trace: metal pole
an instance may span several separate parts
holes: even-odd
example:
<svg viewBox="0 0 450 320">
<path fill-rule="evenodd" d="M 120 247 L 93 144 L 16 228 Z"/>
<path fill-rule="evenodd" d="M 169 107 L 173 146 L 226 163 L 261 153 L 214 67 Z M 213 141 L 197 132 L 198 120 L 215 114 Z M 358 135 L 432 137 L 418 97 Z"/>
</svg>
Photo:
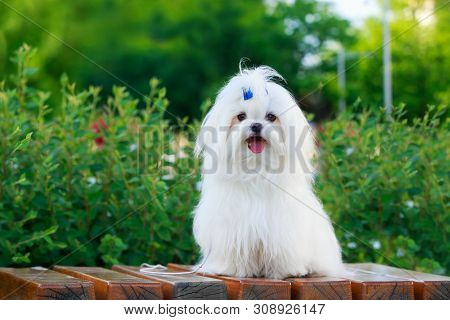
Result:
<svg viewBox="0 0 450 320">
<path fill-rule="evenodd" d="M 339 50 L 337 58 L 337 73 L 338 77 L 339 97 L 339 104 L 338 104 L 340 113 L 346 109 L 346 77 L 345 58 L 346 60 L 345 54 L 345 50 L 343 47 Z"/>
<path fill-rule="evenodd" d="M 391 63 L 391 39 L 389 18 L 390 10 L 390 0 L 384 0 L 383 17 L 383 79 L 384 101 L 384 105 L 387 117 L 390 117 L 392 110 L 392 86 Z"/>
</svg>

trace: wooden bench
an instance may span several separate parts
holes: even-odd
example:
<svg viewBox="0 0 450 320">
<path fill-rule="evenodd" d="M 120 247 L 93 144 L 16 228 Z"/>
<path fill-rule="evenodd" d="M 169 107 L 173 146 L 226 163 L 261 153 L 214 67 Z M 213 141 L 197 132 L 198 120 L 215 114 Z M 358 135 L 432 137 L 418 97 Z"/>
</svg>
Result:
<svg viewBox="0 0 450 320">
<path fill-rule="evenodd" d="M 225 276 L 221 276 L 212 274 L 198 273 L 207 277 L 222 280 L 226 286 L 228 294 L 228 299 L 233 300 L 260 300 L 262 299 L 269 300 L 290 299 L 290 289 L 291 285 L 290 282 L 277 280 L 249 278 L 240 278 Z M 168 268 L 175 271 L 191 271 L 193 267 L 189 266 L 169 263 Z"/>
<path fill-rule="evenodd" d="M 351 284 L 349 280 L 329 277 L 317 277 L 289 278 L 284 281 L 276 280 L 248 278 L 237 278 L 204 274 L 208 276 L 218 278 L 225 281 L 229 292 L 229 299 L 248 299 L 251 294 L 253 299 L 282 299 L 305 300 L 340 300 L 351 299 Z M 192 266 L 187 266 L 175 264 L 169 264 L 168 267 L 175 270 L 192 270 Z M 270 290 L 267 288 L 275 288 Z M 269 298 L 265 297 L 269 294 Z"/>
<path fill-rule="evenodd" d="M 413 286 L 414 298 L 418 300 L 450 300 L 450 277 L 446 277 L 442 276 L 401 269 L 373 263 L 361 263 L 359 264 L 348 264 L 347 267 L 351 270 L 357 270 L 358 272 L 376 276 L 383 276 L 392 280 L 397 280 L 402 279 L 406 281 L 412 282 Z M 408 291 L 410 295 L 412 293 Z"/>
<path fill-rule="evenodd" d="M 313 299 L 317 300 L 334 299 L 450 299 L 450 278 L 369 263 L 345 264 L 348 274 L 341 278 L 319 277 L 310 276 L 299 278 L 288 278 L 284 280 L 259 279 L 255 278 L 241 278 L 197 272 L 198 273 L 179 274 L 179 272 L 192 272 L 192 266 L 169 264 L 168 269 L 154 270 L 170 274 L 150 274 L 141 272 L 139 267 L 125 266 L 114 266 L 112 270 L 94 267 L 71 267 L 55 266 L 54 271 L 43 268 L 0 268 L 0 299 L 149 299 L 283 299 L 304 300 Z"/>
<path fill-rule="evenodd" d="M 351 282 L 347 279 L 328 277 L 304 277 L 302 278 L 288 278 L 287 280 L 291 282 L 291 298 L 297 300 L 348 300 L 352 299 Z"/>
<path fill-rule="evenodd" d="M 79 300 L 94 299 L 94 288 L 92 282 L 77 279 L 73 277 L 57 272 L 43 268 L 21 268 L 17 269 L 9 268 L 0 268 L 0 299 L 36 299 L 40 300 L 44 299 L 57 300 Z"/>
<path fill-rule="evenodd" d="M 153 274 L 151 275 L 140 272 L 139 267 L 116 265 L 112 269 L 133 276 L 154 281 L 161 283 L 163 291 L 164 299 L 184 300 L 189 299 L 196 299 L 205 300 L 212 299 L 217 300 L 222 299 L 226 299 L 226 290 L 223 281 L 208 278 L 192 274 L 178 274 L 172 271 L 164 269 L 158 270 L 165 273 L 175 273 L 172 275 Z"/>
<path fill-rule="evenodd" d="M 143 279 L 126 274 L 99 267 L 78 267 L 56 266 L 52 270 L 81 279 L 92 282 L 94 286 L 95 294 L 96 299 L 111 300 L 146 300 L 163 299 L 161 283 Z"/>
<path fill-rule="evenodd" d="M 356 300 L 410 300 L 414 298 L 414 291 L 413 282 L 407 279 L 401 278 L 394 278 L 386 274 L 382 274 L 370 273 L 360 268 L 354 267 L 351 265 L 347 265 L 347 270 L 349 274 L 345 277 L 351 281 L 352 291 L 352 298 Z"/>
</svg>

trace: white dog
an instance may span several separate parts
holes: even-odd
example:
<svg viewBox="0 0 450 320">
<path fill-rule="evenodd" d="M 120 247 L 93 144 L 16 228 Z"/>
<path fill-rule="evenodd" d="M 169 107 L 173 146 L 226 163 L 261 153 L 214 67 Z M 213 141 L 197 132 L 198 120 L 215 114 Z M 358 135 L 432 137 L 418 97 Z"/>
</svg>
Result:
<svg viewBox="0 0 450 320">
<path fill-rule="evenodd" d="M 203 176 L 201 199 L 194 212 L 194 235 L 202 254 L 201 271 L 240 277 L 264 277 L 277 279 L 314 273 L 326 275 L 338 275 L 343 273 L 340 248 L 329 219 L 313 191 L 313 171 L 310 161 L 314 148 L 314 139 L 307 121 L 294 99 L 286 89 L 275 82 L 284 80 L 275 70 L 265 66 L 254 69 L 242 69 L 220 91 L 212 108 L 205 118 L 197 141 L 196 152 L 203 156 Z"/>
</svg>

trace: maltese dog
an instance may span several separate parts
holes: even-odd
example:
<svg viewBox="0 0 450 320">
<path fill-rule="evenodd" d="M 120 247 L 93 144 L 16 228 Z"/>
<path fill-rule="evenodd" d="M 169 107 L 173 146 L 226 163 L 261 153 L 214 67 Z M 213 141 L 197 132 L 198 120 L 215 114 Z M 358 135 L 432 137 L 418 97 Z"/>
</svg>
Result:
<svg viewBox="0 0 450 320">
<path fill-rule="evenodd" d="M 201 197 L 194 213 L 194 236 L 201 250 L 201 270 L 210 273 L 240 277 L 263 277 L 277 279 L 303 276 L 307 274 L 340 275 L 343 271 L 340 248 L 330 220 L 313 191 L 314 170 L 311 161 L 315 147 L 315 142 L 308 122 L 292 96 L 280 83 L 285 80 L 273 69 L 265 65 L 254 69 L 241 69 L 220 91 L 213 106 L 203 121 L 196 145 L 196 153 L 203 158 Z"/>
</svg>

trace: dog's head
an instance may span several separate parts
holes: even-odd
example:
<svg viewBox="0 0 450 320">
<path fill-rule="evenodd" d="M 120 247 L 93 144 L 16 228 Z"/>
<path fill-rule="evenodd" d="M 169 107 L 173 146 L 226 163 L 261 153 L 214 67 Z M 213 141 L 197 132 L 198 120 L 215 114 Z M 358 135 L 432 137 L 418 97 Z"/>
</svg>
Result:
<svg viewBox="0 0 450 320">
<path fill-rule="evenodd" d="M 220 174 L 228 176 L 250 177 L 258 173 L 272 173 L 276 174 L 285 173 L 295 173 L 298 169 L 303 175 L 308 171 L 312 172 L 309 160 L 314 144 L 310 128 L 302 112 L 289 92 L 279 84 L 283 79 L 276 71 L 269 67 L 264 66 L 253 69 L 243 69 L 226 84 L 220 91 L 212 108 L 204 119 L 200 133 L 197 140 L 196 150 L 197 154 L 203 153 L 204 159 L 204 174 Z"/>
</svg>

